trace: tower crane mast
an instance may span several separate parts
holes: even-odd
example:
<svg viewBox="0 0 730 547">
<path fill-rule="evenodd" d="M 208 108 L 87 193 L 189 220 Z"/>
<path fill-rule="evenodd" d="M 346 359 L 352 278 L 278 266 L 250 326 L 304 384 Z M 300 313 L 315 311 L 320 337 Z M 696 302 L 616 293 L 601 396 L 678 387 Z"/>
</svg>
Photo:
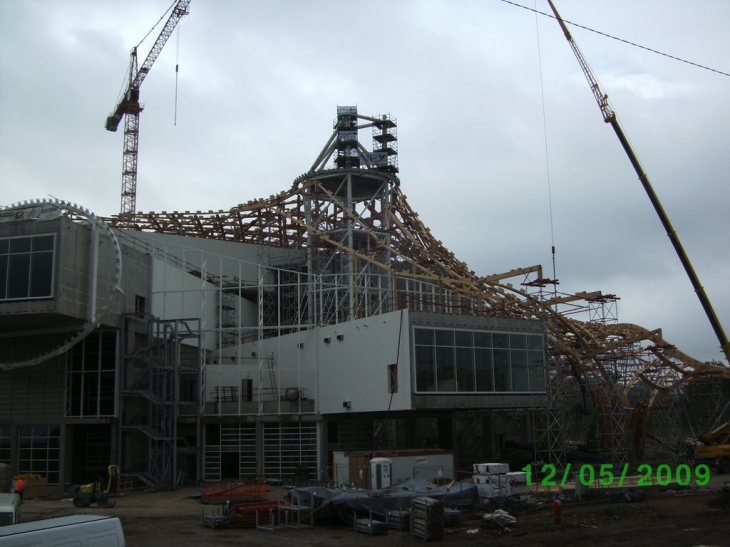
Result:
<svg viewBox="0 0 730 547">
<path fill-rule="evenodd" d="M 125 118 L 124 131 L 122 178 L 122 183 L 120 217 L 125 222 L 130 222 L 136 211 L 136 192 L 138 149 L 139 129 L 139 114 L 145 107 L 139 102 L 140 94 L 140 87 L 181 18 L 189 13 L 187 8 L 192 0 L 178 0 L 174 6 L 161 32 L 141 66 L 137 70 L 137 45 L 131 51 L 127 88 L 112 113 L 107 117 L 105 127 L 109 131 L 116 132 L 123 116 Z"/>
<path fill-rule="evenodd" d="M 726 359 L 730 362 L 730 343 L 698 277 L 662 205 L 618 121 L 615 112 L 609 104 L 608 97 L 601 89 L 588 64 L 571 35 L 568 29 L 551 0 L 547 0 L 566 38 L 578 61 L 601 111 L 605 122 L 610 124 L 614 130 L 657 214 L 687 274 L 716 335 Z"/>
</svg>

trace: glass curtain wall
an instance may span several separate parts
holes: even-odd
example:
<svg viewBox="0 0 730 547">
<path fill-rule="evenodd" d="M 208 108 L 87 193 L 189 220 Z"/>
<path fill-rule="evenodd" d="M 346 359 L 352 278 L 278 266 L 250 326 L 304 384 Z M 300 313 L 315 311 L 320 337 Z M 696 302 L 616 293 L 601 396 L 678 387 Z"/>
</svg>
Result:
<svg viewBox="0 0 730 547">
<path fill-rule="evenodd" d="M 545 392 L 545 362 L 544 335 L 535 334 L 460 330 L 415 327 L 414 332 L 416 383 L 416 392 L 449 393 L 532 392 Z"/>
</svg>

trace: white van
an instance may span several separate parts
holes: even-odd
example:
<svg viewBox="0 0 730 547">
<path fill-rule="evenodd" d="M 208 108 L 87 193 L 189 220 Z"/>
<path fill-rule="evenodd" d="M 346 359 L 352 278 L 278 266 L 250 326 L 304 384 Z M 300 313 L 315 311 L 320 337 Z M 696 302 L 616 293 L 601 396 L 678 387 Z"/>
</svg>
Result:
<svg viewBox="0 0 730 547">
<path fill-rule="evenodd" d="M 0 547 L 53 547 L 63 545 L 71 545 L 81 547 L 122 547 L 126 546 L 121 524 L 119 518 L 89 515 L 73 515 L 62 517 L 42 520 L 0 527 Z"/>
<path fill-rule="evenodd" d="M 0 494 L 0 526 L 16 524 L 20 522 L 19 512 L 20 504 L 20 496 L 14 493 L 10 494 Z"/>
</svg>

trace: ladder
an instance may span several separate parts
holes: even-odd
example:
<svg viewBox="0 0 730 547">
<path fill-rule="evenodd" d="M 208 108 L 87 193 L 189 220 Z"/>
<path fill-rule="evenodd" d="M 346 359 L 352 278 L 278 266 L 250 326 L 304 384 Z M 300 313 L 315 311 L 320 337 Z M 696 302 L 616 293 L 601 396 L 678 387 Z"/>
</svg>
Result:
<svg viewBox="0 0 730 547">
<path fill-rule="evenodd" d="M 278 400 L 278 393 L 274 360 L 273 354 L 265 356 L 267 363 L 270 377 L 270 381 L 272 398 L 273 402 Z"/>
</svg>

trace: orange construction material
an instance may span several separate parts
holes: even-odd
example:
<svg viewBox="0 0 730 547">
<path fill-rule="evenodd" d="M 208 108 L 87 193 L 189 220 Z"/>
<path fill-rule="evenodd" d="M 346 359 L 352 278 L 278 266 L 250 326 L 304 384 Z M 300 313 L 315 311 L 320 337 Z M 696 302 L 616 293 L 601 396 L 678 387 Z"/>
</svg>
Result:
<svg viewBox="0 0 730 547">
<path fill-rule="evenodd" d="M 262 525 L 270 525 L 274 526 L 279 524 L 279 502 L 275 500 L 268 501 L 238 504 L 232 506 L 233 521 L 233 526 L 243 528 L 254 528 L 257 524 Z"/>
<path fill-rule="evenodd" d="M 231 501 L 259 501 L 266 500 L 266 485 L 265 481 L 229 481 L 203 487 L 201 496 L 204 503 L 209 503 Z"/>
</svg>

